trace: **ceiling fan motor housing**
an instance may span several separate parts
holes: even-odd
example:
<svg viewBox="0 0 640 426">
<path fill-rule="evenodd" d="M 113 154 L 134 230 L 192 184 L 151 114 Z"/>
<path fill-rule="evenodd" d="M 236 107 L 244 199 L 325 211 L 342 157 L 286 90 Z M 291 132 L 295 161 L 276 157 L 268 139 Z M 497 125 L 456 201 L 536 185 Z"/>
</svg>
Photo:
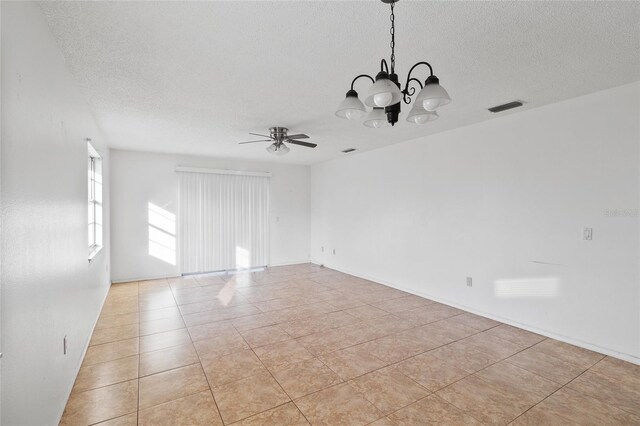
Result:
<svg viewBox="0 0 640 426">
<path fill-rule="evenodd" d="M 282 127 L 272 127 L 268 130 L 270 130 L 270 134 L 272 138 L 279 142 L 280 142 L 287 138 L 287 136 L 288 128 Z"/>
</svg>

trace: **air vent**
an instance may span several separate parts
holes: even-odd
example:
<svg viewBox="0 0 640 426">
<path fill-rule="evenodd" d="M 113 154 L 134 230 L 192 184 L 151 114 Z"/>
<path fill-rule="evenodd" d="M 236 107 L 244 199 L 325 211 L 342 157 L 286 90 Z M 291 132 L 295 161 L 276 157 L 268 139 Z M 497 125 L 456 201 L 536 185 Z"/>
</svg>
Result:
<svg viewBox="0 0 640 426">
<path fill-rule="evenodd" d="M 350 148 L 342 151 L 344 153 L 348 153 L 356 151 L 356 149 L 354 148 Z"/>
<path fill-rule="evenodd" d="M 501 105 L 495 106 L 487 109 L 491 112 L 496 113 L 501 112 L 507 110 L 515 108 L 520 107 L 524 104 L 523 103 L 519 101 L 516 101 L 508 103 Z"/>
</svg>

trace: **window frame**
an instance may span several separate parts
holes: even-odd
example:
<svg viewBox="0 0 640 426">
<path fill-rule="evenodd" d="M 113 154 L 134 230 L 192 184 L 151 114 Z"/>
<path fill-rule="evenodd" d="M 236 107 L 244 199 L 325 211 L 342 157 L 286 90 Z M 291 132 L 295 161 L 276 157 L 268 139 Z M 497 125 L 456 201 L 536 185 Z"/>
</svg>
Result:
<svg viewBox="0 0 640 426">
<path fill-rule="evenodd" d="M 103 235 L 98 235 L 102 232 L 102 227 L 98 222 L 99 218 L 102 217 L 102 185 L 98 186 L 98 173 L 101 174 L 102 158 L 92 145 L 88 141 L 88 187 L 87 191 L 88 199 L 88 236 L 87 240 L 88 244 L 88 261 L 91 262 L 102 249 Z M 98 191 L 100 191 L 100 197 L 98 197 Z M 88 237 L 92 237 L 90 242 Z"/>
</svg>

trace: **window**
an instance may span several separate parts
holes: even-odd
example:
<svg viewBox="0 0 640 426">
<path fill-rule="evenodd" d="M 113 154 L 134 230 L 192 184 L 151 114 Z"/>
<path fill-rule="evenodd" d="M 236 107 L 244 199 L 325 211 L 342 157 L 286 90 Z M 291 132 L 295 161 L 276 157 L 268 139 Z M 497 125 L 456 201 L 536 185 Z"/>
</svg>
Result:
<svg viewBox="0 0 640 426">
<path fill-rule="evenodd" d="M 102 159 L 96 150 L 88 142 L 88 244 L 89 262 L 94 258 L 103 246 L 102 224 Z"/>
</svg>

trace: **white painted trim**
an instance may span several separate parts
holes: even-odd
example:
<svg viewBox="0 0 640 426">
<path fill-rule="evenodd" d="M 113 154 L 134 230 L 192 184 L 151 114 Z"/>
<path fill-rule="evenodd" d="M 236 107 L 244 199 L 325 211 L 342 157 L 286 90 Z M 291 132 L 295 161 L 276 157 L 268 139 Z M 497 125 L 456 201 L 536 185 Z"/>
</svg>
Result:
<svg viewBox="0 0 640 426">
<path fill-rule="evenodd" d="M 178 274 L 167 274 L 169 275 L 152 276 L 128 278 L 122 279 L 112 280 L 111 283 L 112 284 L 124 283 L 138 281 L 142 281 L 158 279 L 173 278 L 179 277 L 182 275 Z"/>
<path fill-rule="evenodd" d="M 573 339 L 569 337 L 544 330 L 506 318 L 498 316 L 443 299 L 428 294 L 392 284 L 375 278 L 332 266 L 326 263 L 323 264 L 311 259 L 311 263 L 318 265 L 323 265 L 328 268 L 360 278 L 375 282 L 380 284 L 425 298 L 481 316 L 488 318 L 516 327 L 551 338 L 589 350 L 630 362 L 634 364 L 640 365 L 640 358 L 630 354 L 623 353 L 607 348 L 602 347 L 591 343 Z"/>
<path fill-rule="evenodd" d="M 234 175 L 250 176 L 269 177 L 273 176 L 271 172 L 249 171 L 244 171 L 221 169 L 200 168 L 181 166 L 176 166 L 175 171 L 178 172 L 201 173 L 215 174 Z"/>
<path fill-rule="evenodd" d="M 270 264 L 266 266 L 268 267 L 273 267 L 286 266 L 303 264 L 308 263 L 314 263 L 310 261 L 312 260 L 306 259 L 307 260 L 289 261 L 283 262 L 275 264 Z"/>
</svg>

